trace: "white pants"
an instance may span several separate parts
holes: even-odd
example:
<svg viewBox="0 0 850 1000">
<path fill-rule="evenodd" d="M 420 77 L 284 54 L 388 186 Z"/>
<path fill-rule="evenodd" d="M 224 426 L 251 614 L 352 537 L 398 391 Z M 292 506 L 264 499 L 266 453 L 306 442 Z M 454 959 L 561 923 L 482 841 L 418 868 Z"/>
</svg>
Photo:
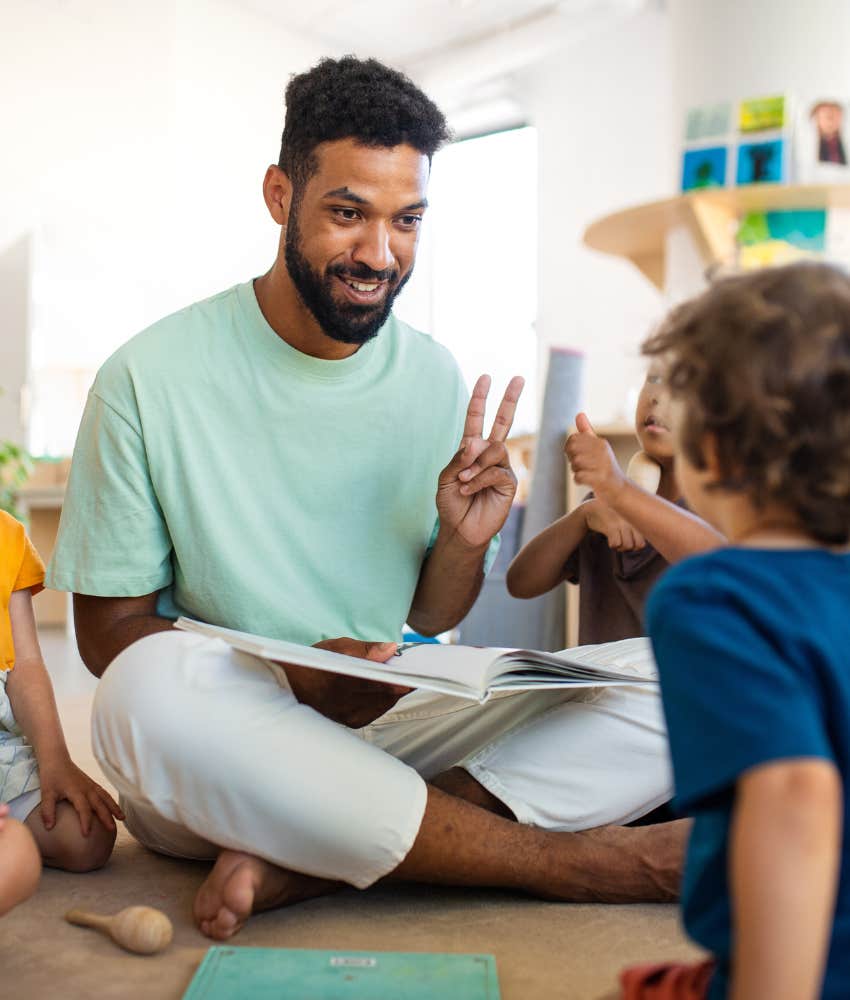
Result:
<svg viewBox="0 0 850 1000">
<path fill-rule="evenodd" d="M 93 712 L 93 745 L 98 761 L 119 792 L 130 832 L 151 849 L 184 857 L 213 858 L 221 847 L 248 851 L 285 868 L 365 887 L 393 870 L 408 853 L 417 835 L 426 803 L 426 779 L 459 764 L 511 809 L 519 821 L 553 830 L 577 830 L 634 820 L 672 797 L 672 780 L 660 700 L 656 690 L 638 686 L 565 693 L 550 691 L 515 693 L 480 704 L 419 690 L 400 701 L 394 709 L 363 730 L 353 732 L 295 700 L 282 668 L 235 651 L 221 641 L 170 631 L 146 637 L 119 654 L 98 685 Z"/>
</svg>

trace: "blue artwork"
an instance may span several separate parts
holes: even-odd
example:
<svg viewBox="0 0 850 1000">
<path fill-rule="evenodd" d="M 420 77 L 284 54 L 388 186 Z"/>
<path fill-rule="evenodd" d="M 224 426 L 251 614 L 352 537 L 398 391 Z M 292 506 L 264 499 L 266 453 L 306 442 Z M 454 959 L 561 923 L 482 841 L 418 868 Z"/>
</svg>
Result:
<svg viewBox="0 0 850 1000">
<path fill-rule="evenodd" d="M 778 183 L 787 180 L 786 169 L 785 141 L 781 139 L 740 144 L 738 148 L 736 179 L 738 185 L 757 183 Z"/>
<path fill-rule="evenodd" d="M 727 160 L 727 148 L 723 146 L 686 150 L 683 157 L 682 186 L 683 192 L 695 189 L 721 187 L 726 184 Z"/>
</svg>

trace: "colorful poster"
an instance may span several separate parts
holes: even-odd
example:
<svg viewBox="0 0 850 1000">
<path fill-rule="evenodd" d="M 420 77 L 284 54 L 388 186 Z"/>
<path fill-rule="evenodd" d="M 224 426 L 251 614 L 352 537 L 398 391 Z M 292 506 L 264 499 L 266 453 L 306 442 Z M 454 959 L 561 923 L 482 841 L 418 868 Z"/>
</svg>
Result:
<svg viewBox="0 0 850 1000">
<path fill-rule="evenodd" d="M 736 177 L 736 184 L 740 185 L 758 183 L 779 183 L 787 180 L 786 153 L 786 144 L 784 139 L 775 139 L 762 142 L 743 143 L 738 146 Z"/>
<path fill-rule="evenodd" d="M 779 265 L 806 258 L 818 258 L 824 255 L 826 247 L 827 214 L 824 209 L 806 210 L 781 210 L 747 214 L 742 219 L 737 233 L 738 255 L 738 265 L 743 271 L 769 266 Z"/>
<path fill-rule="evenodd" d="M 681 186 L 683 192 L 695 189 L 725 186 L 726 182 L 728 152 L 725 146 L 685 150 L 683 155 L 682 178 Z"/>
<path fill-rule="evenodd" d="M 774 129 L 782 129 L 786 123 L 786 100 L 784 96 L 770 96 L 741 101 L 739 108 L 739 128 L 742 133 L 746 133 Z"/>
<path fill-rule="evenodd" d="M 686 120 L 685 139 L 688 143 L 726 138 L 730 132 L 732 113 L 732 105 L 728 102 L 719 104 L 702 106 L 689 109 Z"/>
</svg>

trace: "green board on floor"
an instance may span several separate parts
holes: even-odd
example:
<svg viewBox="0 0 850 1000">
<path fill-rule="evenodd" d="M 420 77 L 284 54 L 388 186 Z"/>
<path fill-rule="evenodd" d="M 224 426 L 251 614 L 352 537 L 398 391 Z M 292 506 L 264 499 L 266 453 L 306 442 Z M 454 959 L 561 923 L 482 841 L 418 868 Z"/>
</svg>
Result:
<svg viewBox="0 0 850 1000">
<path fill-rule="evenodd" d="M 452 997 L 467 1000 L 500 1000 L 494 957 L 490 955 L 347 951 L 312 950 L 215 946 L 210 948 L 192 980 L 182 1000 L 447 1000 Z"/>
</svg>

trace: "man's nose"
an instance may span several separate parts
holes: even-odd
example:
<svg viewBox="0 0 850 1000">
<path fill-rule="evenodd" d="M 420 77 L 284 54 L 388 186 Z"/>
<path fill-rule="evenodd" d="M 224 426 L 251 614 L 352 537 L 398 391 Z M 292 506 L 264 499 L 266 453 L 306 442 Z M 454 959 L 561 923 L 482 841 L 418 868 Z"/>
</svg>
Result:
<svg viewBox="0 0 850 1000">
<path fill-rule="evenodd" d="M 395 262 L 390 243 L 390 234 L 385 224 L 377 221 L 364 232 L 353 254 L 354 260 L 366 265 L 375 271 L 381 271 L 392 267 Z"/>
</svg>

